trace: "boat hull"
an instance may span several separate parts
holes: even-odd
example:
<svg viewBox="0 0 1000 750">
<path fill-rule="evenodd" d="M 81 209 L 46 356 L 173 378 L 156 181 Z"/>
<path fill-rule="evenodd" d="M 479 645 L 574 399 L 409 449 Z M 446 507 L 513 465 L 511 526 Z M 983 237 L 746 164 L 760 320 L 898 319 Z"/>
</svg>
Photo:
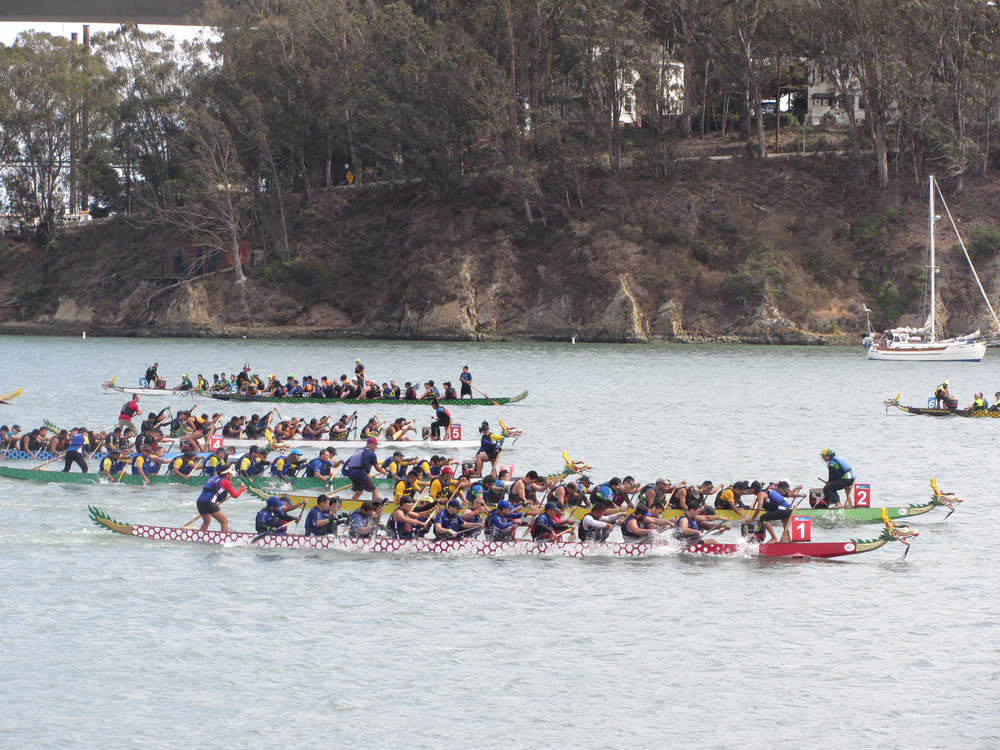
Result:
<svg viewBox="0 0 1000 750">
<path fill-rule="evenodd" d="M 195 529 L 129 524 L 116 521 L 92 506 L 89 512 L 94 523 L 117 533 L 154 540 L 188 542 L 231 547 L 288 548 L 388 553 L 491 556 L 526 555 L 566 557 L 608 556 L 623 557 L 640 557 L 672 549 L 683 554 L 730 557 L 798 557 L 829 558 L 861 554 L 883 546 L 892 539 L 886 534 L 870 540 L 851 540 L 844 542 L 799 542 L 780 544 L 729 544 L 705 543 L 679 548 L 669 544 L 550 542 L 535 542 L 528 540 L 501 542 L 469 538 L 437 541 L 419 538 L 403 540 L 378 537 L 371 539 L 353 539 L 337 536 L 304 536 L 296 534 L 273 534 L 261 535 L 244 532 L 199 531 Z"/>
<path fill-rule="evenodd" d="M 131 388 L 116 386 L 105 386 L 107 391 L 142 396 L 183 396 L 205 398 L 226 401 L 316 405 L 329 404 L 371 404 L 401 406 L 430 406 L 432 399 L 370 399 L 287 396 L 276 397 L 259 395 L 241 395 L 236 393 L 208 392 L 195 390 L 177 391 L 166 389 Z M 509 397 L 504 396 L 491 398 L 457 399 L 439 399 L 439 404 L 449 406 L 486 406 L 512 404 L 521 401 L 527 397 L 529 391 L 523 391 L 517 395 Z"/>
<path fill-rule="evenodd" d="M 897 403 L 892 403 L 888 405 L 894 406 L 901 411 L 908 414 L 938 417 L 956 417 L 990 419 L 995 419 L 1000 418 L 1000 411 L 993 411 L 986 409 L 980 409 L 972 411 L 918 407 L 904 405 Z"/>
<path fill-rule="evenodd" d="M 868 348 L 868 360 L 897 361 L 969 361 L 978 362 L 984 358 L 986 351 L 986 344 L 979 342 L 937 342 L 933 344 L 890 347 L 873 345 Z"/>
<path fill-rule="evenodd" d="M 302 477 L 285 479 L 263 476 L 248 480 L 237 476 L 239 482 L 258 489 L 282 494 L 289 489 L 343 490 L 351 486 L 350 478 L 336 477 L 332 484 L 319 479 Z M 25 469 L 0 466 L 0 477 L 15 479 L 54 483 L 89 484 L 110 484 L 106 477 L 96 472 L 85 473 L 73 471 L 67 472 Z M 209 478 L 202 475 L 187 477 L 160 475 L 150 475 L 150 484 L 160 485 L 169 484 L 202 487 Z M 113 483 L 129 486 L 141 486 L 145 484 L 140 476 L 127 473 Z M 389 489 L 394 486 L 396 480 L 372 477 L 372 481 L 381 489 Z"/>
</svg>

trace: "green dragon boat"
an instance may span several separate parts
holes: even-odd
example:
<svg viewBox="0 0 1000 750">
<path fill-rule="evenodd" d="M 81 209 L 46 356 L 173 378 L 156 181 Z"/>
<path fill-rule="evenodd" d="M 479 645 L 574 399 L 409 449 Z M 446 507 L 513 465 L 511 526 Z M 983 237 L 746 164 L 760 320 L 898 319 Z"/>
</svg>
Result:
<svg viewBox="0 0 1000 750">
<path fill-rule="evenodd" d="M 41 482 L 79 484 L 119 484 L 129 486 L 144 486 L 142 476 L 125 473 L 116 478 L 116 482 L 110 482 L 103 474 L 96 472 L 84 473 L 26 469 L 0 466 L 0 477 Z M 342 490 L 349 488 L 351 484 L 349 479 L 337 476 L 332 484 L 316 478 L 297 478 L 281 479 L 274 477 L 256 477 L 252 479 L 237 477 L 238 482 L 260 489 L 283 492 L 289 488 L 295 489 Z M 202 487 L 209 478 L 203 475 L 184 477 L 165 475 L 147 475 L 151 484 L 159 485 L 168 484 Z M 395 480 L 388 480 L 381 477 L 372 477 L 373 482 L 380 488 L 390 489 L 394 486 Z"/>
<path fill-rule="evenodd" d="M 308 397 L 286 396 L 240 395 L 241 394 L 204 392 L 202 395 L 218 400 L 237 402 L 254 402 L 296 404 L 383 404 L 395 406 L 416 405 L 429 406 L 432 399 L 357 399 L 347 398 L 343 399 Z M 456 406 L 484 406 L 512 404 L 520 401 L 527 397 L 529 391 L 524 391 L 514 396 L 506 397 L 463 399 L 438 399 L 439 405 Z"/>
</svg>

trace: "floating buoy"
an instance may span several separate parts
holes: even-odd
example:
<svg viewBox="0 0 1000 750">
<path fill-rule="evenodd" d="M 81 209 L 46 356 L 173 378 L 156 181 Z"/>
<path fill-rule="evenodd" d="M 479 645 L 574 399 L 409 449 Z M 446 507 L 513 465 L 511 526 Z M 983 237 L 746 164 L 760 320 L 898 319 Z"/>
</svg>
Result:
<svg viewBox="0 0 1000 750">
<path fill-rule="evenodd" d="M 572 336 L 571 338 L 571 342 L 574 346 L 576 342 L 576 337 L 574 336 Z"/>
<path fill-rule="evenodd" d="M 85 340 L 86 340 L 86 331 L 82 331 L 82 339 Z"/>
</svg>

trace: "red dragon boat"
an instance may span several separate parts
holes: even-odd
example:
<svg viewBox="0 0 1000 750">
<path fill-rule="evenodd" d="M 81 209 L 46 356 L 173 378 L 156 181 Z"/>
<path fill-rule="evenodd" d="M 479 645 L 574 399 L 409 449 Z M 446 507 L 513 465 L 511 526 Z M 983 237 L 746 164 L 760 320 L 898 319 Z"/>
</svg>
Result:
<svg viewBox="0 0 1000 750">
<path fill-rule="evenodd" d="M 338 536 L 306 536 L 295 534 L 257 534 L 246 532 L 199 531 L 195 529 L 131 524 L 117 521 L 96 507 L 89 506 L 90 518 L 95 524 L 121 534 L 156 540 L 190 542 L 233 547 L 320 549 L 389 553 L 427 553 L 441 555 L 471 555 L 490 556 L 529 555 L 563 557 L 610 556 L 619 557 L 637 557 L 673 551 L 685 554 L 736 557 L 762 557 L 789 558 L 798 557 L 829 558 L 855 555 L 875 550 L 893 541 L 899 541 L 907 545 L 918 533 L 905 527 L 896 527 L 887 519 L 882 534 L 872 539 L 826 542 L 757 543 L 753 542 L 730 543 L 702 542 L 680 548 L 666 540 L 660 544 L 622 542 L 618 543 L 586 543 L 565 541 L 537 542 L 529 540 L 495 541 L 473 538 L 434 540 L 419 538 L 404 540 L 386 537 L 360 539 Z"/>
</svg>

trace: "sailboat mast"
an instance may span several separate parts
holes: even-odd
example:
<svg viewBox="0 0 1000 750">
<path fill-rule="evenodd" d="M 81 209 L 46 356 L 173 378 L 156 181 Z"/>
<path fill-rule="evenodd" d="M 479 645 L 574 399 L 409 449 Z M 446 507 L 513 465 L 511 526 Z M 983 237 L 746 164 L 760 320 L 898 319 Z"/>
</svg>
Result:
<svg viewBox="0 0 1000 750">
<path fill-rule="evenodd" d="M 930 315 L 930 342 L 936 341 L 935 314 L 936 301 L 935 294 L 935 278 L 936 274 L 935 257 L 935 250 L 934 225 L 935 221 L 934 202 L 934 178 L 931 174 L 929 177 L 929 229 L 930 243 L 929 250 L 930 264 L 929 268 L 930 278 L 929 293 Z"/>
</svg>

